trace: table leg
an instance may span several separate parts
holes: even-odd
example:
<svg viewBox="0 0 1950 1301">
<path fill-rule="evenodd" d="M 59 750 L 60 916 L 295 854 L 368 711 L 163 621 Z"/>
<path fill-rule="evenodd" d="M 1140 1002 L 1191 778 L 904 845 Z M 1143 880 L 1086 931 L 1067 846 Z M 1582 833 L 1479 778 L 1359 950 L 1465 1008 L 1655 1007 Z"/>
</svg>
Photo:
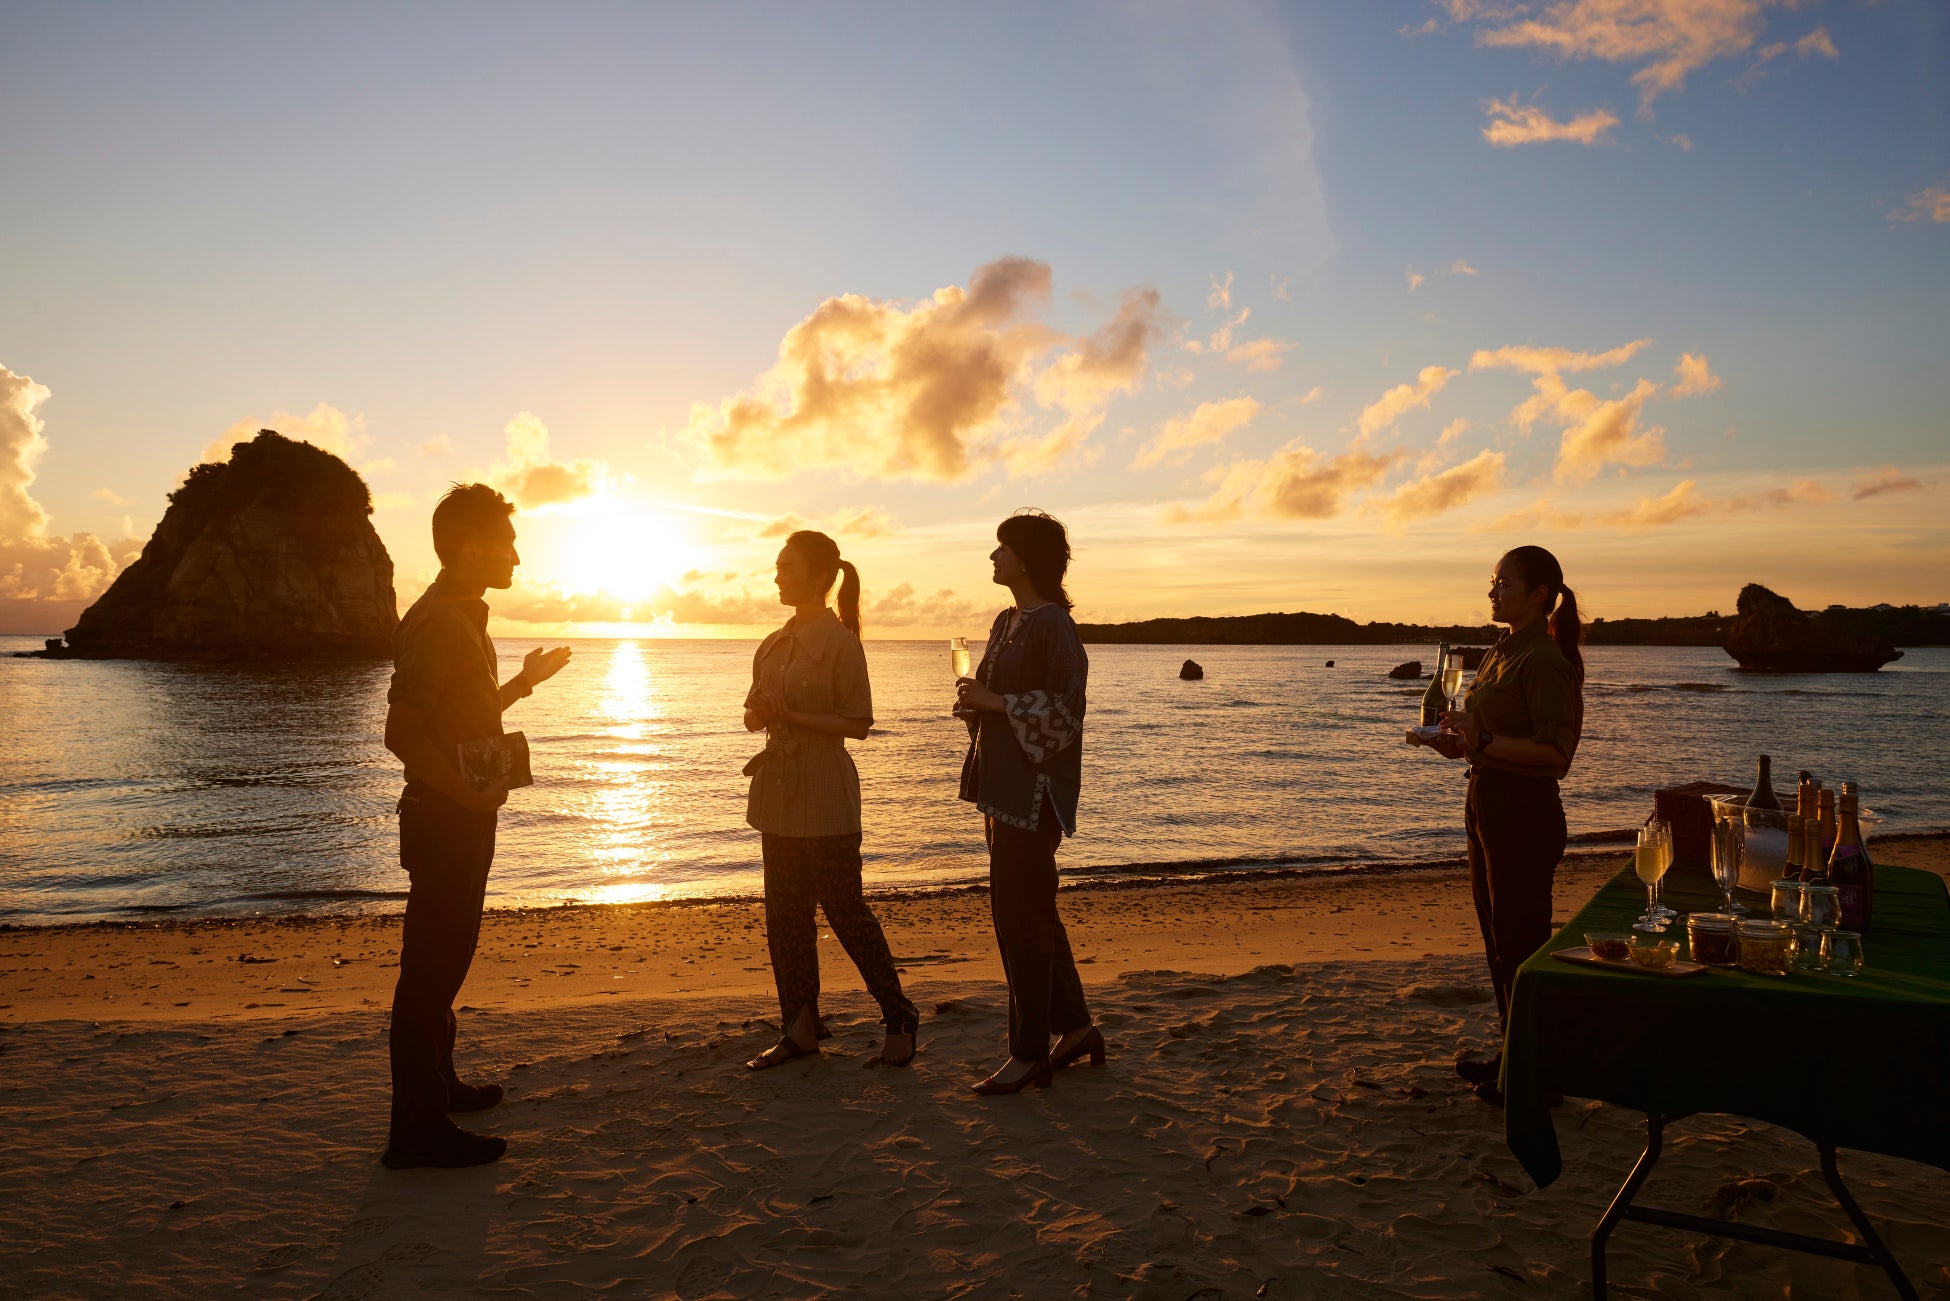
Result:
<svg viewBox="0 0 1950 1301">
<path fill-rule="evenodd" d="M 1624 1217 L 1637 1193 L 1658 1161 L 1662 1145 L 1662 1118 L 1649 1112 L 1647 1119 L 1647 1143 L 1644 1151 L 1625 1182 L 1610 1204 L 1593 1233 L 1591 1252 L 1593 1294 L 1595 1301 L 1604 1301 L 1607 1294 L 1606 1249 L 1609 1237 L 1619 1221 Z"/>
<path fill-rule="evenodd" d="M 1632 1204 L 1661 1154 L 1664 1123 L 1683 1117 L 1648 1113 L 1646 1149 L 1593 1232 L 1591 1253 L 1593 1297 L 1601 1301 L 1607 1296 L 1606 1248 L 1610 1234 L 1623 1219 L 1691 1232 L 1724 1237 L 1797 1252 L 1876 1266 L 1883 1270 L 1903 1301 L 1916 1301 L 1918 1293 L 1841 1180 L 1833 1146 L 1819 1145 L 1824 1178 L 1858 1233 L 1860 1241 L 1849 1243 Z"/>
</svg>

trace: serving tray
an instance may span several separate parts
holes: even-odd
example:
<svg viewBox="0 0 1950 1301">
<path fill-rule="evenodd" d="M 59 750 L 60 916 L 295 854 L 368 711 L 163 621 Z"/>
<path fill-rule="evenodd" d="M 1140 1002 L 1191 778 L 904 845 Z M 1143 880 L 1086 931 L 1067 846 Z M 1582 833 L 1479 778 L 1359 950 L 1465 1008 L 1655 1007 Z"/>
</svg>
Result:
<svg viewBox="0 0 1950 1301">
<path fill-rule="evenodd" d="M 1643 967 L 1628 959 L 1621 962 L 1596 957 L 1586 945 L 1553 951 L 1552 957 L 1571 963 L 1636 974 L 1672 978 L 1695 976 L 1710 969 L 1707 964 L 1677 958 L 1671 968 L 1660 969 Z"/>
</svg>

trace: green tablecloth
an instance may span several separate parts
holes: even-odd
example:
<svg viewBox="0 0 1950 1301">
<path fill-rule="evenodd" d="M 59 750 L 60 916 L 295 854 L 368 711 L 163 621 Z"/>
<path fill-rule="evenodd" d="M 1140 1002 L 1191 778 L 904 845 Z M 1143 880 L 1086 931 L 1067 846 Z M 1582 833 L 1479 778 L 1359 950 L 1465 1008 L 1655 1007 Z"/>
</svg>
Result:
<svg viewBox="0 0 1950 1301">
<path fill-rule="evenodd" d="M 1791 1128 L 1820 1143 L 1920 1160 L 1950 1171 L 1950 897 L 1940 876 L 1915 869 L 1877 866 L 1873 923 L 1864 938 L 1866 969 L 1856 978 L 1796 973 L 1782 979 L 1722 968 L 1684 979 L 1603 970 L 1559 961 L 1550 952 L 1582 944 L 1585 931 L 1625 931 L 1643 910 L 1644 888 L 1628 868 L 1611 881 L 1516 975 L 1504 1052 L 1507 1145 L 1540 1187 L 1561 1173 L 1561 1157 L 1546 1098 L 1553 1092 L 1669 1115 L 1708 1112 L 1736 1114 Z M 1666 878 L 1665 901 L 1683 913 L 1718 910 L 1720 897 L 1703 868 L 1681 863 Z M 1740 896 L 1750 909 L 1765 913 L 1766 900 Z"/>
</svg>

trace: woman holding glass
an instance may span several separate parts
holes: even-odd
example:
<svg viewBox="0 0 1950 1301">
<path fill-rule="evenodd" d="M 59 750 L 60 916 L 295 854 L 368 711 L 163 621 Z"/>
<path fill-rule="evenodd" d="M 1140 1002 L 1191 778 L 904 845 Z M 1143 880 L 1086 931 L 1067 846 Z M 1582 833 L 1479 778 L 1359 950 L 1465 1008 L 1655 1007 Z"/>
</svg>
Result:
<svg viewBox="0 0 1950 1301">
<path fill-rule="evenodd" d="M 780 1000 L 782 1038 L 746 1065 L 761 1071 L 819 1051 L 816 906 L 824 915 L 882 1010 L 886 1035 L 879 1063 L 906 1067 L 914 1055 L 919 1015 L 904 994 L 884 933 L 863 899 L 859 780 L 844 739 L 865 739 L 873 723 L 870 684 L 859 632 L 859 576 L 831 538 L 817 531 L 791 533 L 776 559 L 775 579 L 780 602 L 796 612 L 757 649 L 744 715 L 746 729 L 767 731 L 766 748 L 744 768 L 751 778 L 747 821 L 761 833 L 768 947 Z M 841 575 L 838 616 L 826 606 L 826 596 Z"/>
<path fill-rule="evenodd" d="M 1555 556 L 1541 547 L 1523 546 L 1504 554 L 1495 568 L 1488 593 L 1492 620 L 1510 629 L 1487 653 L 1460 703 L 1443 716 L 1443 733 L 1423 741 L 1448 757 L 1467 759 L 1470 768 L 1465 817 L 1471 886 L 1500 1018 L 1507 1020 L 1511 985 L 1518 967 L 1550 938 L 1554 872 L 1566 844 L 1566 825 L 1557 782 L 1566 775 L 1580 738 L 1583 719 L 1581 629 L 1576 599 Z M 1494 1101 L 1501 1057 L 1490 1060 L 1459 1059 L 1457 1071 Z"/>
<path fill-rule="evenodd" d="M 1054 1072 L 1088 1055 L 1095 1065 L 1105 1061 L 1106 1042 L 1091 1020 L 1065 927 L 1058 913 L 1055 853 L 1062 838 L 1075 832 L 1081 777 L 1081 743 L 1088 664 L 1063 583 L 1071 555 L 1061 522 L 1039 511 L 1019 512 L 1001 522 L 991 559 L 993 582 L 1010 588 L 1015 603 L 997 616 L 975 675 L 958 679 L 956 714 L 969 725 L 970 745 L 963 766 L 960 796 L 983 811 L 990 858 L 991 910 L 1009 990 L 1009 1060 L 972 1089 L 981 1094 L 1015 1093 L 1027 1086 L 1048 1087 Z"/>
</svg>

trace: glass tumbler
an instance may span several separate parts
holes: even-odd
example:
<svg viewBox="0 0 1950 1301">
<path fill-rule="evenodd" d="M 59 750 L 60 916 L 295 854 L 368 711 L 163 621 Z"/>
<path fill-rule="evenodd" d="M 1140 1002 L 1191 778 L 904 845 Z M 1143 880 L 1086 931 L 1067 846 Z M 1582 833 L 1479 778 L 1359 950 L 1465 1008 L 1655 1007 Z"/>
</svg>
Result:
<svg viewBox="0 0 1950 1301">
<path fill-rule="evenodd" d="M 1801 918 L 1802 882 L 1783 879 L 1774 881 L 1770 888 L 1770 913 L 1773 919 L 1786 922 L 1798 922 Z"/>
<path fill-rule="evenodd" d="M 1834 929 L 1839 926 L 1839 890 L 1832 885 L 1803 884 L 1800 894 L 1799 919 L 1802 924 L 1820 930 Z"/>
<path fill-rule="evenodd" d="M 1803 924 L 1794 929 L 1792 967 L 1799 972 L 1817 973 L 1827 969 L 1826 939 L 1827 932 L 1819 927 Z"/>
<path fill-rule="evenodd" d="M 1832 974 L 1844 977 L 1854 977 L 1860 973 L 1864 964 L 1864 957 L 1861 936 L 1857 932 L 1833 930 L 1823 933 L 1823 949 L 1826 960 L 1826 969 Z"/>
</svg>

